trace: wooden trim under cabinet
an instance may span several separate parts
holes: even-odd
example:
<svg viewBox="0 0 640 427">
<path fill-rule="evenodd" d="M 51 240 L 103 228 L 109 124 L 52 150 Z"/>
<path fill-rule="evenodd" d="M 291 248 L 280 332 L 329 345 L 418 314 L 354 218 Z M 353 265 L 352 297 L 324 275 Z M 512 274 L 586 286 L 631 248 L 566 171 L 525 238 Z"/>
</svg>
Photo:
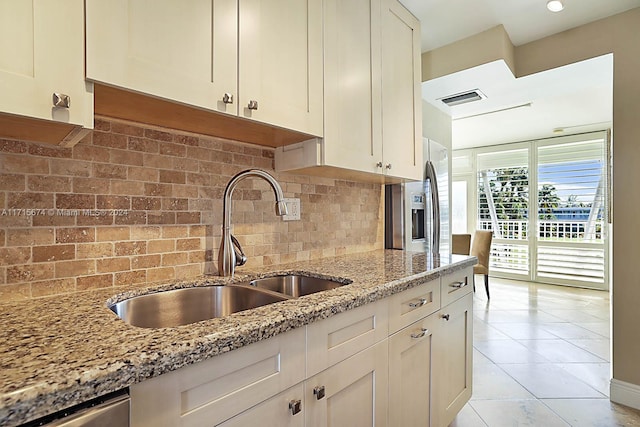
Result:
<svg viewBox="0 0 640 427">
<path fill-rule="evenodd" d="M 313 136 L 298 132 L 264 124 L 226 114 L 209 111 L 154 97 L 96 83 L 94 86 L 95 114 L 180 130 L 272 147 L 278 147 L 303 141 L 313 138 Z"/>
<path fill-rule="evenodd" d="M 92 130 L 80 126 L 59 122 L 19 116 L 10 114 L 0 113 L 0 138 L 3 138 L 52 144 L 67 147 L 71 147 L 75 145 Z"/>
</svg>

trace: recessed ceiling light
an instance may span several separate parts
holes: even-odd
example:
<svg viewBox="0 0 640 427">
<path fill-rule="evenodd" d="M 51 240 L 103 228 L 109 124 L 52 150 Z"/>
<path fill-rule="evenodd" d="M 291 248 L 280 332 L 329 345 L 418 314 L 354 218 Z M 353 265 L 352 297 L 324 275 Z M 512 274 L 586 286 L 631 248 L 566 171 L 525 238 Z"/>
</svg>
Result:
<svg viewBox="0 0 640 427">
<path fill-rule="evenodd" d="M 549 0 L 547 3 L 547 9 L 553 12 L 558 12 L 563 10 L 564 6 L 561 0 Z"/>
</svg>

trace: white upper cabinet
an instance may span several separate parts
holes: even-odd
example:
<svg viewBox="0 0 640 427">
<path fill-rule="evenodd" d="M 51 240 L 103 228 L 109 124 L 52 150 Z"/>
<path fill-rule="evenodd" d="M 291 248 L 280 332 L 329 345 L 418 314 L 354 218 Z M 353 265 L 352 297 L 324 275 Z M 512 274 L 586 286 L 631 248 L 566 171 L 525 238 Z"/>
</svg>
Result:
<svg viewBox="0 0 640 427">
<path fill-rule="evenodd" d="M 322 136 L 322 2 L 318 0 L 239 0 L 239 109 L 240 116 L 318 136 Z"/>
<path fill-rule="evenodd" d="M 398 177 L 421 180 L 423 172 L 422 153 L 421 73 L 420 22 L 396 0 L 384 0 L 382 14 L 382 122 L 383 162 L 387 174 Z"/>
<path fill-rule="evenodd" d="M 93 89 L 91 84 L 86 84 L 84 78 L 84 13 L 83 0 L 0 0 L 0 99 L 0 113 L 4 113 L 77 125 L 89 128 L 93 127 Z M 60 94 L 59 106 L 54 106 L 54 93 Z M 61 105 L 68 101 L 68 107 Z"/>
<path fill-rule="evenodd" d="M 380 70 L 380 0 L 325 0 L 324 5 L 324 70 L 325 92 L 324 113 L 326 122 L 323 145 L 324 164 L 338 167 L 366 172 L 378 173 L 382 170 L 376 164 L 382 161 L 381 118 L 380 93 L 381 89 Z"/>
<path fill-rule="evenodd" d="M 290 0 L 267 1 L 263 0 L 115 0 L 111 1 L 87 0 L 87 78 L 104 83 L 197 107 L 247 118 L 314 135 L 322 135 L 321 16 L 319 0 L 300 1 Z"/>
<path fill-rule="evenodd" d="M 422 144 L 420 72 L 420 23 L 396 0 L 324 0 L 324 138 L 278 148 L 275 157 L 277 170 L 284 171 L 305 169 L 314 173 L 327 173 L 320 169 L 307 169 L 321 166 L 330 166 L 330 175 L 346 170 L 349 177 L 358 178 L 350 171 L 365 172 L 369 177 L 422 180 Z"/>
</svg>

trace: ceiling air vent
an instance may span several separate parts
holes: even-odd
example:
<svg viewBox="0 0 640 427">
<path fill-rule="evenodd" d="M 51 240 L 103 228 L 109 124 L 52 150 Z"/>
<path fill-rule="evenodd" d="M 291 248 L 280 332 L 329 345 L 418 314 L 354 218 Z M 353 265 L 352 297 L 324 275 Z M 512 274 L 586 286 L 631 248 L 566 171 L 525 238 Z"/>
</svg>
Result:
<svg viewBox="0 0 640 427">
<path fill-rule="evenodd" d="M 448 106 L 450 107 L 467 103 L 480 100 L 486 98 L 486 97 L 482 92 L 477 89 L 472 90 L 464 92 L 442 98 L 439 99 Z"/>
</svg>

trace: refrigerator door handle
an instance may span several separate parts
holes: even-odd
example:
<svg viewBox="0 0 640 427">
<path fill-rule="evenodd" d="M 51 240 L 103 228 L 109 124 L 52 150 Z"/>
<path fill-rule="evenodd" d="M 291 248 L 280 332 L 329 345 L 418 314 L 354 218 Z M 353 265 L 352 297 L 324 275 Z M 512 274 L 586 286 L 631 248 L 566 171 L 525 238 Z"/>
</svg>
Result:
<svg viewBox="0 0 640 427">
<path fill-rule="evenodd" d="M 428 182 L 431 198 L 432 210 L 431 208 L 432 218 L 432 222 L 431 249 L 431 253 L 439 253 L 440 219 L 440 210 L 437 178 L 434 165 L 431 161 L 427 161 L 425 167 L 425 181 Z"/>
</svg>

